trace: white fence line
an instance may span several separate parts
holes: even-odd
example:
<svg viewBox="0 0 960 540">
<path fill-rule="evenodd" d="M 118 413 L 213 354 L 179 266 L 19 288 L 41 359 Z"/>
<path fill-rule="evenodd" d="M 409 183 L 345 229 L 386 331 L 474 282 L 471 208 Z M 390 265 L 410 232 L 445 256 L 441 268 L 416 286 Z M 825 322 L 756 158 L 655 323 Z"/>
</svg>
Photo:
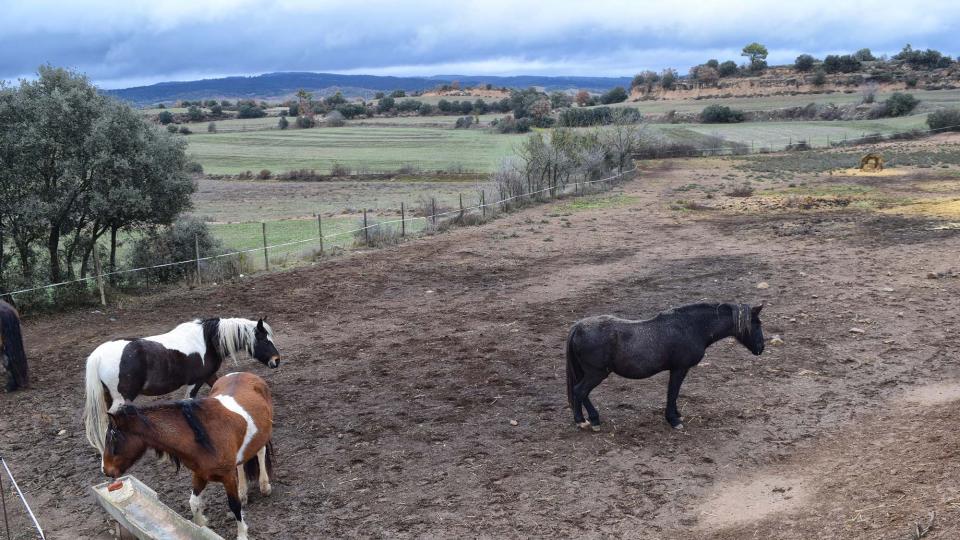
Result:
<svg viewBox="0 0 960 540">
<path fill-rule="evenodd" d="M 263 246 L 203 257 L 155 265 L 122 270 L 117 270 L 65 281 L 1 293 L 0 296 L 10 296 L 48 289 L 76 283 L 95 281 L 100 278 L 139 272 L 182 265 L 191 264 L 249 253 L 261 252 L 268 250 L 296 245 L 319 242 L 325 240 L 352 235 L 363 231 L 386 225 L 419 220 L 430 221 L 447 215 L 464 213 L 473 210 L 480 210 L 486 207 L 493 207 L 516 199 L 534 196 L 549 191 L 558 190 L 557 186 L 510 197 L 496 201 L 444 212 L 436 213 L 429 215 L 384 221 L 358 228 L 322 236 L 318 235 L 304 239 Z M 637 170 L 634 168 L 597 180 L 578 182 L 577 184 L 591 184 L 610 181 L 614 179 Z"/>
<path fill-rule="evenodd" d="M 11 482 L 28 513 L 42 540 L 45 540 L 45 535 L 38 521 L 16 481 L 5 460 L 0 456 L 0 464 L 2 464 Z"/>
</svg>

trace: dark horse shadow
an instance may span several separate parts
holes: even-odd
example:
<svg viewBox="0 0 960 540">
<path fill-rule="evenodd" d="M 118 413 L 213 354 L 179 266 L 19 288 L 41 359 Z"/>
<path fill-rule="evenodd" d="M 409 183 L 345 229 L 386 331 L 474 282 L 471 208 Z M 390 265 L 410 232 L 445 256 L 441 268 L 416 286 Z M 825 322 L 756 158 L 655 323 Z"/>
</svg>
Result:
<svg viewBox="0 0 960 540">
<path fill-rule="evenodd" d="M 600 421 L 598 412 L 589 399 L 589 393 L 611 373 L 634 379 L 644 379 L 662 371 L 670 371 L 665 416 L 671 426 L 679 429 L 683 427 L 676 403 L 680 388 L 689 369 L 699 363 L 710 345 L 726 337 L 734 337 L 755 355 L 760 355 L 764 349 L 764 340 L 759 316 L 762 306 L 751 307 L 746 304 L 693 304 L 663 312 L 650 319 L 641 321 L 626 320 L 607 315 L 586 318 L 574 323 L 567 340 L 567 391 L 575 422 L 582 428 L 590 427 L 599 432 Z M 588 412 L 589 422 L 584 421 L 583 408 Z"/>
</svg>

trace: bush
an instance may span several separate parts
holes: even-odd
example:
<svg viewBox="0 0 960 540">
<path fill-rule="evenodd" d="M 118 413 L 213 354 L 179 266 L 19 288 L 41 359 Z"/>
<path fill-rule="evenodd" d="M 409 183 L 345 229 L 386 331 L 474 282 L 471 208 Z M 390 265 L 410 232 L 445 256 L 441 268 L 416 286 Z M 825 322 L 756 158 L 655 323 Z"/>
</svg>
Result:
<svg viewBox="0 0 960 540">
<path fill-rule="evenodd" d="M 298 116 L 295 123 L 298 128 L 311 128 L 315 126 L 315 119 L 305 116 Z"/>
<path fill-rule="evenodd" d="M 195 217 L 185 217 L 179 219 L 172 225 L 151 230 L 141 238 L 134 242 L 131 252 L 131 264 L 135 267 L 148 267 L 167 263 L 191 260 L 195 258 L 195 243 L 199 244 L 201 257 L 223 253 L 223 248 L 220 242 L 214 237 L 206 223 Z M 195 273 L 195 264 L 182 264 L 157 268 L 152 271 L 156 280 L 162 283 L 174 282 Z"/>
<path fill-rule="evenodd" d="M 286 130 L 289 126 L 289 122 L 285 116 L 281 116 L 278 122 L 278 128 L 282 130 Z"/>
<path fill-rule="evenodd" d="M 191 174 L 196 174 L 203 175 L 203 168 L 201 164 L 195 161 L 188 161 L 184 167 L 185 171 Z"/>
<path fill-rule="evenodd" d="M 851 55 L 827 55 L 824 60 L 824 68 L 827 73 L 850 73 L 859 71 L 861 67 L 861 63 Z"/>
<path fill-rule="evenodd" d="M 260 180 L 266 180 L 271 179 L 272 175 L 271 171 L 267 169 L 263 169 L 258 173 L 257 178 Z"/>
<path fill-rule="evenodd" d="M 336 110 L 328 113 L 324 118 L 324 123 L 329 127 L 341 127 L 345 125 L 345 120 L 343 114 Z"/>
<path fill-rule="evenodd" d="M 677 72 L 673 68 L 668 68 L 663 71 L 661 75 L 660 80 L 661 87 L 665 90 L 672 90 L 674 87 L 678 78 Z"/>
<path fill-rule="evenodd" d="M 169 124 L 165 127 L 169 133 L 173 134 L 178 132 L 178 126 L 174 124 Z"/>
<path fill-rule="evenodd" d="M 527 118 L 515 119 L 512 115 L 508 115 L 500 119 L 494 121 L 494 125 L 498 132 L 506 134 L 511 133 L 525 133 L 530 131 L 532 122 Z"/>
<path fill-rule="evenodd" d="M 872 54 L 871 50 L 868 48 L 863 48 L 854 53 L 853 57 L 860 61 L 864 62 L 871 61 L 875 61 L 876 59 Z"/>
<path fill-rule="evenodd" d="M 927 124 L 931 130 L 946 131 L 960 131 L 960 109 L 947 109 L 934 112 L 928 115 L 926 120 Z"/>
<path fill-rule="evenodd" d="M 813 69 L 816 59 L 812 56 L 808 54 L 800 54 L 796 59 L 794 65 L 795 70 L 799 72 L 807 72 Z"/>
<path fill-rule="evenodd" d="M 470 128 L 473 122 L 473 116 L 465 116 L 457 119 L 454 128 L 457 129 L 465 129 Z"/>
<path fill-rule="evenodd" d="M 164 110 L 158 114 L 158 121 L 163 125 L 167 125 L 173 122 L 174 118 L 172 112 Z"/>
<path fill-rule="evenodd" d="M 395 98 L 387 96 L 383 98 L 378 101 L 376 109 L 377 112 L 382 114 L 391 111 L 395 106 Z"/>
<path fill-rule="evenodd" d="M 744 113 L 739 110 L 729 108 L 731 107 L 715 104 L 705 107 L 701 113 L 700 118 L 702 123 L 736 123 L 744 121 Z"/>
<path fill-rule="evenodd" d="M 600 96 L 600 102 L 605 105 L 608 104 L 619 103 L 624 101 L 629 97 L 626 91 L 623 87 L 617 86 Z"/>
<path fill-rule="evenodd" d="M 203 113 L 200 108 L 195 105 L 191 105 L 188 109 L 187 113 L 190 120 L 191 121 L 195 122 L 199 121 L 203 119 Z"/>
<path fill-rule="evenodd" d="M 192 131 L 188 128 L 190 127 L 183 125 L 185 126 L 180 126 L 179 130 L 178 130 L 180 134 L 187 135 L 193 134 L 192 133 Z"/>
<path fill-rule="evenodd" d="M 919 81 L 918 76 L 910 74 L 905 79 L 905 86 L 908 88 L 916 88 Z"/>
<path fill-rule="evenodd" d="M 207 132 L 210 133 L 216 133 L 217 131 L 217 127 L 215 122 L 210 122 L 207 127 Z"/>
<path fill-rule="evenodd" d="M 817 87 L 821 87 L 825 85 L 827 81 L 826 74 L 823 69 L 818 69 L 815 73 L 812 80 L 812 84 Z"/>
<path fill-rule="evenodd" d="M 356 246 L 373 247 L 382 247 L 399 243 L 401 238 L 399 227 L 393 224 L 381 224 L 375 220 L 368 217 L 367 224 L 367 229 L 363 231 L 363 220 L 359 221 L 356 231 L 353 233 Z"/>
<path fill-rule="evenodd" d="M 733 61 L 729 60 L 723 62 L 719 65 L 718 70 L 720 77 L 728 77 L 733 76 L 737 74 L 739 70 L 737 64 Z"/>
<path fill-rule="evenodd" d="M 331 168 L 330 172 L 331 176 L 340 177 L 350 176 L 351 171 L 349 167 L 343 164 L 339 163 L 334 163 Z"/>
<path fill-rule="evenodd" d="M 885 116 L 897 117 L 906 115 L 913 111 L 920 102 L 913 95 L 899 92 L 895 92 L 884 102 L 885 112 Z"/>
<path fill-rule="evenodd" d="M 238 118 L 260 118 L 266 116 L 266 111 L 254 102 L 250 100 L 239 103 L 237 108 Z"/>
</svg>

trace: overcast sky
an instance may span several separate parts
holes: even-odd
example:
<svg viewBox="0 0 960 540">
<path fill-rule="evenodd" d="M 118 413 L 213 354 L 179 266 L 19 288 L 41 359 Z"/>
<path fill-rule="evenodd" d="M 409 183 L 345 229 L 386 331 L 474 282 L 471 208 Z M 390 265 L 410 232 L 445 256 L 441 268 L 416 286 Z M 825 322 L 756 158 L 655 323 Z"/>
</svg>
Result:
<svg viewBox="0 0 960 540">
<path fill-rule="evenodd" d="M 30 75 L 43 63 L 71 67 L 86 73 L 101 87 L 114 88 L 158 82 L 282 71 L 313 71 L 400 75 L 469 74 L 498 75 L 531 74 L 629 76 L 641 70 L 674 67 L 685 73 L 688 67 L 711 58 L 740 60 L 739 51 L 749 41 L 760 41 L 770 49 L 770 63 L 787 63 L 804 51 L 818 56 L 870 47 L 876 54 L 897 52 L 906 42 L 921 48 L 932 47 L 952 56 L 960 55 L 960 1 L 884 1 L 806 0 L 802 2 L 719 1 L 489 0 L 462 2 L 455 0 L 434 1 L 236 0 L 0 0 L 0 79 L 11 80 Z"/>
</svg>

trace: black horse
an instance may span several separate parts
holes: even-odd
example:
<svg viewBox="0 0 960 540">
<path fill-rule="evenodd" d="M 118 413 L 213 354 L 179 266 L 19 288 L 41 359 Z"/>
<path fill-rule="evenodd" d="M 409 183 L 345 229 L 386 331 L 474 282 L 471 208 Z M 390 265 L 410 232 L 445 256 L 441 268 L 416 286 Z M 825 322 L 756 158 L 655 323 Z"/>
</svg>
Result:
<svg viewBox="0 0 960 540">
<path fill-rule="evenodd" d="M 5 387 L 8 392 L 28 387 L 29 382 L 27 360 L 21 334 L 20 320 L 16 309 L 0 299 L 0 363 L 7 372 L 8 379 Z"/>
<path fill-rule="evenodd" d="M 586 318 L 574 323 L 567 340 L 567 385 L 568 399 L 578 426 L 599 431 L 600 421 L 598 412 L 589 399 L 589 393 L 612 372 L 631 379 L 643 379 L 665 370 L 670 371 L 665 417 L 670 425 L 678 429 L 684 427 L 676 403 L 681 385 L 689 369 L 699 363 L 710 345 L 726 337 L 734 337 L 756 356 L 764 351 L 764 340 L 759 315 L 763 306 L 750 307 L 746 304 L 692 304 L 661 313 L 649 320 L 633 321 L 605 315 Z M 584 421 L 582 407 L 588 411 L 589 423 Z"/>
</svg>

